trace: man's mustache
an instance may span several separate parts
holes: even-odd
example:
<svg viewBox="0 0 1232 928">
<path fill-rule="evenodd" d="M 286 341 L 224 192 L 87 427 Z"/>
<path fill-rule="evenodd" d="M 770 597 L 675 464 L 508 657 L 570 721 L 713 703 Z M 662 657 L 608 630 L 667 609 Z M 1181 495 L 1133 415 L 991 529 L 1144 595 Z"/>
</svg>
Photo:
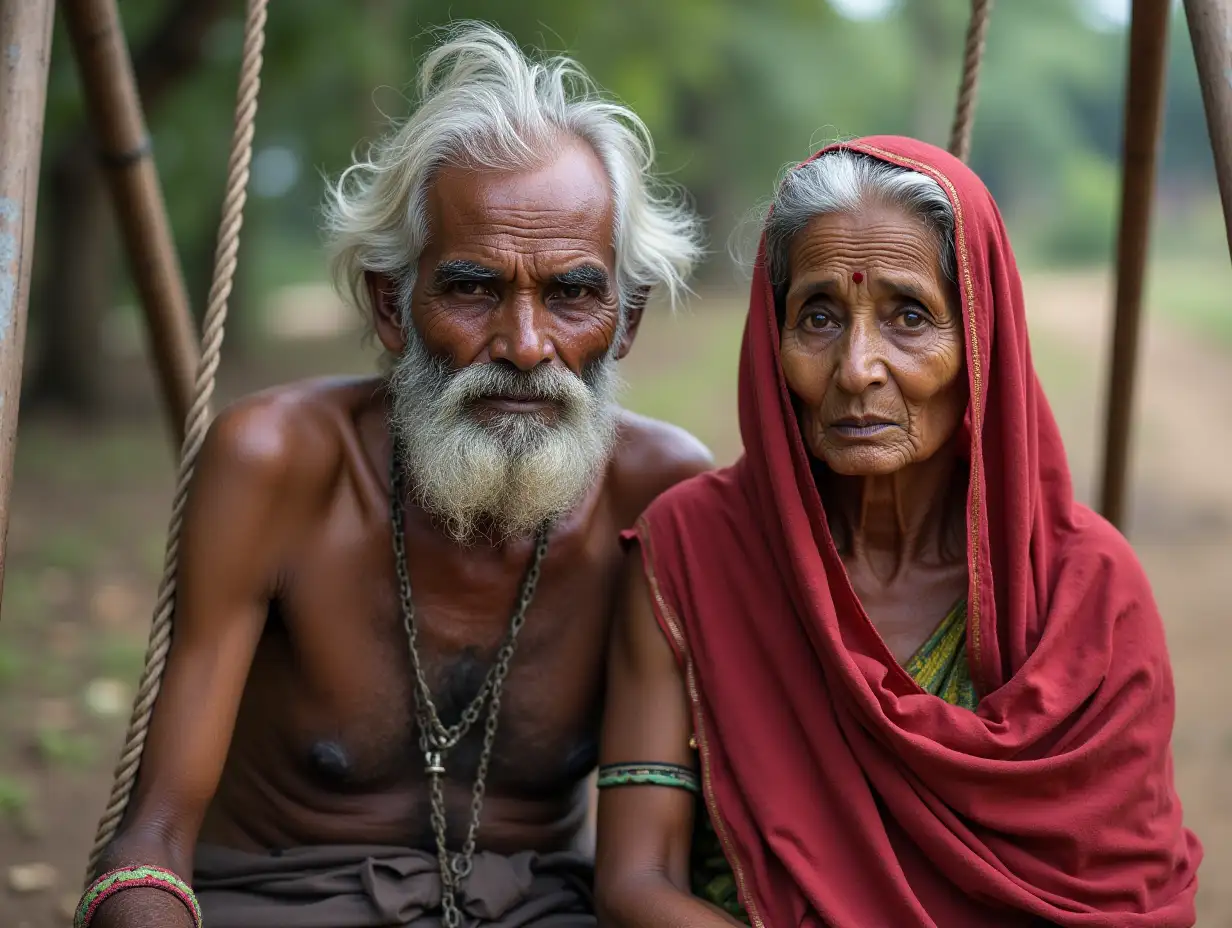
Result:
<svg viewBox="0 0 1232 928">
<path fill-rule="evenodd" d="M 566 369 L 544 366 L 525 371 L 496 362 L 467 366 L 449 374 L 444 391 L 446 403 L 459 408 L 488 398 L 507 398 L 520 400 L 549 401 L 568 407 L 576 407 L 586 402 L 590 388 L 582 379 Z"/>
</svg>

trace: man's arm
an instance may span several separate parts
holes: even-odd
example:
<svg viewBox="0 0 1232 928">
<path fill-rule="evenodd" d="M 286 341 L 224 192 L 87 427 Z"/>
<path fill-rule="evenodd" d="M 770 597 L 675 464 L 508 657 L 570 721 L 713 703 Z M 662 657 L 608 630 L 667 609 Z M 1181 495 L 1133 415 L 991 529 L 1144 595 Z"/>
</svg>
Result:
<svg viewBox="0 0 1232 928">
<path fill-rule="evenodd" d="M 299 491 L 289 466 L 296 459 L 280 413 L 272 404 L 254 401 L 224 412 L 212 426 L 200 454 L 187 503 L 180 547 L 177 599 L 171 647 L 142 758 L 139 778 L 121 829 L 102 857 L 100 873 L 120 867 L 144 865 L 164 867 L 191 883 L 193 850 L 201 823 L 221 776 L 247 675 L 264 626 L 268 603 L 283 555 L 298 521 L 285 502 Z M 115 894 L 99 907 L 93 928 L 187 928 L 192 922 L 180 901 L 159 890 L 136 888 Z"/>
<path fill-rule="evenodd" d="M 690 893 L 689 860 L 696 795 L 681 789 L 648 784 L 606 788 L 600 794 L 596 867 L 596 896 L 601 923 L 622 928 L 721 928 L 741 924 Z M 609 657 L 608 686 L 600 764 L 655 762 L 692 767 L 695 761 L 688 743 L 693 728 L 684 683 L 672 652 L 655 619 L 639 550 L 632 548 L 626 556 L 621 603 L 617 611 Z"/>
</svg>

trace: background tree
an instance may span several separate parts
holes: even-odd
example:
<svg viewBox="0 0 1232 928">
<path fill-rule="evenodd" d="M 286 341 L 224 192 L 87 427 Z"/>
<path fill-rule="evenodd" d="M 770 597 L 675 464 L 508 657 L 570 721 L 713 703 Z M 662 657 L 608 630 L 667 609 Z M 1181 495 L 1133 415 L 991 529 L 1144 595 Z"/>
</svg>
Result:
<svg viewBox="0 0 1232 928">
<path fill-rule="evenodd" d="M 493 21 L 524 43 L 576 55 L 604 86 L 638 110 L 654 133 L 663 170 L 689 190 L 709 225 L 712 258 L 702 277 L 728 279 L 727 243 L 754 205 L 764 201 L 782 168 L 834 137 L 893 131 L 945 143 L 959 72 L 968 0 L 627 0 L 581 4 L 568 0 L 415 0 L 359 0 L 353 3 L 276 4 L 271 8 L 253 187 L 228 351 L 233 357 L 259 328 L 259 297 L 272 287 L 324 276 L 317 231 L 322 175 L 334 176 L 348 163 L 353 147 L 408 111 L 415 58 L 432 42 L 433 28 L 462 17 Z M 1115 223 L 1126 30 L 1100 20 L 1090 0 L 1037 0 L 995 7 L 973 142 L 973 166 L 989 183 L 1014 227 L 1021 258 L 1088 263 L 1109 259 Z M 57 34 L 51 75 L 28 399 L 55 402 L 78 413 L 94 413 L 107 397 L 105 347 L 118 306 L 132 302 L 85 128 L 68 44 Z M 236 0 L 126 0 L 122 7 L 173 223 L 195 307 L 203 306 L 210 271 L 240 50 L 242 5 Z M 1162 220 L 1184 229 L 1213 173 L 1191 50 L 1178 12 L 1168 95 L 1169 145 L 1161 163 Z"/>
</svg>

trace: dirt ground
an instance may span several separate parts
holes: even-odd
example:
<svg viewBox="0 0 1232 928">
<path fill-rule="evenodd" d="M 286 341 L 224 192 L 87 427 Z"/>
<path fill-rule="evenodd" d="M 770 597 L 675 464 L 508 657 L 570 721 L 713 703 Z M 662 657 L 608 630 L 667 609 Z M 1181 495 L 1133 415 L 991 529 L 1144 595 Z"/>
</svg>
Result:
<svg viewBox="0 0 1232 928">
<path fill-rule="evenodd" d="M 22 421 L 0 639 L 0 928 L 61 928 L 68 925 L 90 839 L 103 804 L 144 648 L 144 637 L 159 572 L 171 486 L 171 452 L 147 393 L 151 386 L 140 358 L 119 332 L 114 390 L 135 411 L 93 428 L 42 418 Z M 1232 482 L 1225 471 L 1232 456 L 1232 352 L 1179 329 L 1164 312 L 1155 312 L 1148 327 L 1140 378 L 1129 533 L 1149 573 L 1166 620 L 1179 699 L 1173 751 L 1187 821 L 1205 843 L 1199 925 L 1232 928 L 1232 800 L 1232 672 L 1232 612 L 1225 584 L 1232 565 Z M 632 407 L 689 426 L 726 462 L 739 451 L 734 426 L 735 356 L 740 334 L 740 298 L 706 298 L 678 318 L 651 317 L 626 368 Z M 1031 276 L 1027 285 L 1035 357 L 1067 441 L 1077 492 L 1090 500 L 1095 479 L 1103 404 L 1109 298 L 1106 274 Z M 289 319 L 315 319 L 320 325 L 233 364 L 225 373 L 223 399 L 286 378 L 314 373 L 367 370 L 372 363 L 351 332 L 336 338 L 329 308 L 309 313 L 310 292 L 291 293 Z"/>
</svg>

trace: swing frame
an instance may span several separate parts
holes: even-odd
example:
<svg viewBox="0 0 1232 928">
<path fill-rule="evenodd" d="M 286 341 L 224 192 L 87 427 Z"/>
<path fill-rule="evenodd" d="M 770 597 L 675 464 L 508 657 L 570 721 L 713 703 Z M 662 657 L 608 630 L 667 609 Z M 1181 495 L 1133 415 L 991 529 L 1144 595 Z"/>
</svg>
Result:
<svg viewBox="0 0 1232 928">
<path fill-rule="evenodd" d="M 173 438 L 180 444 L 180 476 L 173 508 L 166 564 L 142 680 L 111 799 L 91 855 L 90 870 L 121 819 L 137 769 L 170 638 L 179 524 L 192 466 L 209 423 L 210 407 L 245 202 L 268 0 L 246 0 L 247 17 L 233 140 L 214 276 L 199 342 L 193 321 L 119 15 L 117 0 L 60 0 L 81 74 L 88 116 L 96 136 L 119 219 L 125 249 L 144 312 L 150 348 Z M 2 595 L 45 106 L 55 0 L 0 0 L 0 471 L 0 591 Z M 1150 220 L 1162 123 L 1171 0 L 1133 0 L 1129 35 L 1113 331 L 1107 393 L 1099 511 L 1124 530 L 1130 441 Z M 1224 0 L 1183 0 L 1196 61 L 1229 243 L 1232 252 L 1232 84 L 1223 76 L 1232 70 L 1232 13 Z M 991 0 L 973 0 L 950 150 L 967 159 Z"/>
</svg>

